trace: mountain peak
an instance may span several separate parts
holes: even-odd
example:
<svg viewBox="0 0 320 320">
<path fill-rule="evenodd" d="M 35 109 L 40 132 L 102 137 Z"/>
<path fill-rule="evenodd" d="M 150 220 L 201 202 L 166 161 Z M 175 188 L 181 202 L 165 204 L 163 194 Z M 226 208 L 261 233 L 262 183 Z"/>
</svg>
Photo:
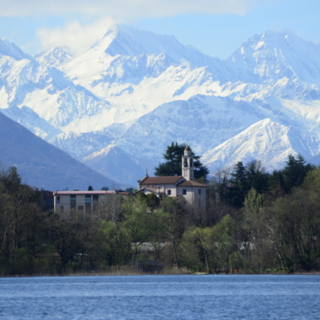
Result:
<svg viewBox="0 0 320 320">
<path fill-rule="evenodd" d="M 50 50 L 46 52 L 41 52 L 34 55 L 34 58 L 41 64 L 45 64 L 50 67 L 57 67 L 69 61 L 73 58 L 73 55 L 66 48 L 62 47 L 58 46 L 60 47 L 55 47 Z"/>
<path fill-rule="evenodd" d="M 13 43 L 12 43 L 5 39 L 0 39 L 0 55 L 8 56 L 16 60 L 28 59 L 32 59 L 32 57 L 26 54 L 18 47 Z"/>
<path fill-rule="evenodd" d="M 289 30 L 280 32 L 268 31 L 263 34 L 254 36 L 243 43 L 228 60 L 234 66 L 238 69 L 242 81 L 250 82 L 259 81 L 268 81 L 271 79 L 278 81 L 280 79 L 285 78 L 297 79 L 303 82 L 316 83 L 320 83 L 320 48 L 317 44 L 302 39 Z"/>
</svg>

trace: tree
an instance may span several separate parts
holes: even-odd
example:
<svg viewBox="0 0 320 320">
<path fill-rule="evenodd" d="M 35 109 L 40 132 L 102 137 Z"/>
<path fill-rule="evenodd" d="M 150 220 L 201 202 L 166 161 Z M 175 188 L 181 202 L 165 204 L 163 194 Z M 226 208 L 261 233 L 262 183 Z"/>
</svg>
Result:
<svg viewBox="0 0 320 320">
<path fill-rule="evenodd" d="M 262 165 L 261 161 L 254 160 L 252 161 L 246 165 L 246 173 L 248 181 L 248 183 L 250 187 L 255 189 L 260 195 L 268 190 L 268 184 L 269 174 L 266 173 L 265 170 Z"/>
<path fill-rule="evenodd" d="M 172 142 L 167 148 L 163 156 L 166 161 L 158 165 L 158 167 L 155 167 L 155 176 L 180 176 L 182 169 L 181 165 L 182 157 L 184 153 L 184 150 L 187 146 L 187 144 L 183 143 L 180 144 L 176 142 Z M 200 162 L 200 156 L 196 156 L 193 151 L 192 153 L 194 160 L 194 175 L 195 179 L 201 179 L 206 180 L 206 177 L 209 173 L 209 169 Z"/>
<path fill-rule="evenodd" d="M 239 208 L 242 207 L 246 196 L 249 190 L 249 187 L 247 173 L 246 169 L 242 162 L 238 162 L 234 167 L 234 170 L 232 174 L 231 172 L 231 179 L 229 180 L 230 186 L 227 198 L 228 198 L 230 204 L 234 206 Z"/>
<path fill-rule="evenodd" d="M 159 198 L 154 194 L 152 193 L 148 194 L 147 194 L 146 198 L 148 207 L 152 209 L 153 210 L 157 207 L 159 206 L 160 202 Z"/>
<path fill-rule="evenodd" d="M 265 216 L 263 213 L 263 196 L 257 192 L 253 187 L 248 193 L 246 198 L 244 202 L 244 232 L 245 236 L 243 240 L 243 244 L 247 258 L 251 263 L 255 271 L 263 272 L 264 260 L 266 256 L 266 248 L 264 248 L 266 244 L 265 225 L 266 225 Z"/>
<path fill-rule="evenodd" d="M 301 185 L 308 172 L 314 167 L 310 164 L 306 164 L 306 162 L 303 157 L 299 154 L 297 157 L 295 157 L 291 155 L 288 156 L 288 159 L 285 166 L 283 170 L 284 182 L 285 192 L 289 193 L 293 187 L 297 187 Z"/>
</svg>

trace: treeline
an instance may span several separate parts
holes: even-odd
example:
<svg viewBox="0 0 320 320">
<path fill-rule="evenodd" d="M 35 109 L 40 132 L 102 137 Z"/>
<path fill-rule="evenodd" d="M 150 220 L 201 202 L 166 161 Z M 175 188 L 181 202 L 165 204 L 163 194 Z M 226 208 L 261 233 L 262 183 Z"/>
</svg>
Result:
<svg viewBox="0 0 320 320">
<path fill-rule="evenodd" d="M 183 203 L 168 197 L 161 202 L 153 195 L 143 195 L 123 197 L 113 195 L 90 216 L 83 213 L 67 212 L 57 214 L 51 211 L 44 211 L 44 204 L 40 192 L 22 183 L 16 169 L 12 168 L 0 174 L 0 275 L 11 275 L 66 274 L 72 272 L 105 272 L 118 266 L 130 266 L 134 269 L 139 261 L 157 261 L 168 268 L 187 269 L 191 271 L 222 272 L 231 272 L 235 270 L 254 273 L 307 271 L 320 270 L 320 169 L 306 164 L 302 157 L 290 156 L 283 170 L 267 173 L 263 169 L 260 163 L 255 161 L 244 166 L 240 161 L 231 171 L 225 170 L 218 173 L 208 186 L 206 210 L 188 207 Z"/>
<path fill-rule="evenodd" d="M 201 244 L 203 253 L 201 259 L 207 263 L 207 269 L 223 268 L 230 266 L 253 273 L 272 272 L 287 272 L 320 270 L 320 169 L 306 163 L 302 156 L 295 157 L 290 155 L 283 169 L 269 173 L 265 172 L 262 165 L 259 161 L 253 161 L 246 165 L 241 162 L 237 163 L 232 170 L 223 170 L 217 173 L 210 185 L 207 215 L 204 219 L 204 225 L 211 226 L 207 228 L 194 228 L 191 238 L 194 244 Z"/>
</svg>

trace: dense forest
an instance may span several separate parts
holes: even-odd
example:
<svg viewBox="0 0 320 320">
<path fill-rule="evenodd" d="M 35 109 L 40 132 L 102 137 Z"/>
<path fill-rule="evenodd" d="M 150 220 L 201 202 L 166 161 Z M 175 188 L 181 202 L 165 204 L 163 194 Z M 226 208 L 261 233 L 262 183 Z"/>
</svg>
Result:
<svg viewBox="0 0 320 320">
<path fill-rule="evenodd" d="M 307 164 L 301 156 L 289 156 L 283 169 L 269 173 L 265 172 L 260 162 L 256 161 L 246 164 L 239 162 L 229 170 L 224 169 L 216 173 L 208 183 L 206 212 L 189 207 L 168 197 L 161 201 L 153 195 L 124 196 L 110 195 L 107 204 L 101 205 L 94 214 L 85 215 L 74 212 L 55 213 L 51 210 L 44 210 L 44 203 L 40 191 L 22 183 L 18 171 L 13 167 L 0 173 L 0 275 L 21 275 L 66 274 L 78 272 L 107 272 L 122 266 L 136 268 L 139 261 L 156 261 L 163 267 L 162 272 L 187 271 L 193 272 L 200 271 L 211 273 L 227 272 L 260 273 L 272 272 L 285 273 L 320 270 L 320 169 Z"/>
</svg>

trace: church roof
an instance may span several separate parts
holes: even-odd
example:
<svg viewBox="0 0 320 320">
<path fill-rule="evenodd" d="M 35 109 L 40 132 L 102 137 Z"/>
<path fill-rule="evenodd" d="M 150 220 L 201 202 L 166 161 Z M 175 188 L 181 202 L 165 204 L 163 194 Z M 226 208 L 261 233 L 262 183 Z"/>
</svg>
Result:
<svg viewBox="0 0 320 320">
<path fill-rule="evenodd" d="M 175 184 L 181 179 L 185 179 L 181 176 L 161 176 L 159 177 L 148 177 L 140 183 L 142 184 L 140 185 L 154 185 L 171 184 Z"/>
<path fill-rule="evenodd" d="M 189 186 L 200 187 L 206 187 L 206 185 L 193 181 L 189 180 L 190 181 L 185 181 L 179 184 L 179 187 L 182 187 L 180 186 L 185 187 Z"/>
</svg>

